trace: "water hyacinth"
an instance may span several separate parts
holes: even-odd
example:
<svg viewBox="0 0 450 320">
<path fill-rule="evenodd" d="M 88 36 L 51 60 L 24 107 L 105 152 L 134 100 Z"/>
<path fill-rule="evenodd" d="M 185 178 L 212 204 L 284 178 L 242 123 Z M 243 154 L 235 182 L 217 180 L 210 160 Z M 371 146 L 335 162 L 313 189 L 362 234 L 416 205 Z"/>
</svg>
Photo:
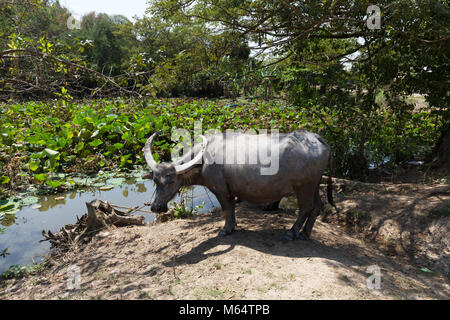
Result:
<svg viewBox="0 0 450 320">
<path fill-rule="evenodd" d="M 168 161 L 175 143 L 170 140 L 171 129 L 185 129 L 194 134 L 194 121 L 201 121 L 203 131 L 214 129 L 221 131 L 229 129 L 279 130 L 281 132 L 289 132 L 302 128 L 320 133 L 324 136 L 336 152 L 335 159 L 337 169 L 345 165 L 344 161 L 348 153 L 356 143 L 355 130 L 340 120 L 339 114 L 329 113 L 320 113 L 312 107 L 307 108 L 287 104 L 283 101 L 244 100 L 240 101 L 195 99 L 179 99 L 117 100 L 90 100 L 86 102 L 72 102 L 63 104 L 58 102 L 28 102 L 21 104 L 9 104 L 0 106 L 3 111 L 0 115 L 0 162 L 2 166 L 0 173 L 0 187 L 12 188 L 21 184 L 34 184 L 53 189 L 59 189 L 79 184 L 86 185 L 92 181 L 81 181 L 66 176 L 75 173 L 96 174 L 100 171 L 111 172 L 146 165 L 141 151 L 147 139 L 154 132 L 159 130 L 163 132 L 154 143 L 154 156 L 157 161 Z M 408 150 L 403 151 L 418 157 L 429 150 L 423 146 L 426 140 L 430 146 L 433 141 L 431 135 L 434 124 L 430 112 L 419 112 L 409 119 L 410 125 L 405 129 L 404 136 L 409 138 Z M 391 141 L 396 133 L 388 131 L 387 126 L 381 125 L 375 129 L 366 144 L 369 163 L 377 163 L 393 152 Z M 382 125 L 384 117 L 390 117 L 386 109 L 377 121 Z"/>
</svg>

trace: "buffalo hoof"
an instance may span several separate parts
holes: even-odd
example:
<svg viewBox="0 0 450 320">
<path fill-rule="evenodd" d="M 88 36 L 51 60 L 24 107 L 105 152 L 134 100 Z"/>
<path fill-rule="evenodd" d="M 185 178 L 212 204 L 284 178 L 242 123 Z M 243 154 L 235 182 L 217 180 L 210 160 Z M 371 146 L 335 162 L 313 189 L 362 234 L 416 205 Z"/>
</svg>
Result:
<svg viewBox="0 0 450 320">
<path fill-rule="evenodd" d="M 232 230 L 233 231 L 228 231 L 225 229 L 221 229 L 218 234 L 219 237 L 223 237 L 229 235 L 234 231 Z"/>
<path fill-rule="evenodd" d="M 305 231 L 301 231 L 298 236 L 298 239 L 303 240 L 310 240 L 310 238 Z"/>
<path fill-rule="evenodd" d="M 285 242 L 290 241 L 296 240 L 295 239 L 295 237 L 291 231 L 286 232 L 284 235 L 281 236 L 281 241 Z"/>
</svg>

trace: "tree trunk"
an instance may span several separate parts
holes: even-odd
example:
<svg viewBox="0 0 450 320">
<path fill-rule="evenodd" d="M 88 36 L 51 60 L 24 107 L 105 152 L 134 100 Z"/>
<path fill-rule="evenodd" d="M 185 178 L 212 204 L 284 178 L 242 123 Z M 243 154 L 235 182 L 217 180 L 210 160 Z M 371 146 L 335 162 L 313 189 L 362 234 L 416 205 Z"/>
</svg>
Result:
<svg viewBox="0 0 450 320">
<path fill-rule="evenodd" d="M 40 241 L 50 241 L 52 248 L 57 248 L 63 252 L 67 251 L 75 247 L 84 242 L 85 243 L 90 241 L 91 237 L 101 230 L 111 226 L 119 227 L 135 225 L 139 226 L 144 225 L 145 216 L 133 216 L 129 213 L 120 211 L 113 208 L 109 203 L 98 200 L 96 200 L 86 203 L 88 213 L 84 215 L 74 224 L 70 224 L 63 227 L 59 232 L 55 233 L 42 231 L 44 239 Z"/>
<path fill-rule="evenodd" d="M 441 136 L 438 141 L 433 151 L 427 160 L 433 164 L 433 166 L 447 170 L 450 170 L 450 123 L 442 132 Z"/>
</svg>

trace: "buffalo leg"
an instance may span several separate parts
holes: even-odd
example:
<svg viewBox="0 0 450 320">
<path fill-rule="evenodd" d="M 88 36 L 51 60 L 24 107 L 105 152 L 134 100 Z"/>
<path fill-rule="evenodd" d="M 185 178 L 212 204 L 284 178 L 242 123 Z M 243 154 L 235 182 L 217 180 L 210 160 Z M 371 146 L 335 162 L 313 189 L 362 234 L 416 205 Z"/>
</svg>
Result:
<svg viewBox="0 0 450 320">
<path fill-rule="evenodd" d="M 235 208 L 236 199 L 235 195 L 232 195 L 226 186 L 226 181 L 221 170 L 218 170 L 218 166 L 207 166 L 207 168 L 203 174 L 208 175 L 208 171 L 209 169 L 212 173 L 209 175 L 214 178 L 211 180 L 209 185 L 205 186 L 214 194 L 221 205 L 225 221 L 225 225 L 223 229 L 219 232 L 219 236 L 227 235 L 232 233 L 236 227 Z"/>
<path fill-rule="evenodd" d="M 223 229 L 219 232 L 219 236 L 224 236 L 232 233 L 234 230 L 236 226 L 235 207 L 235 201 L 234 199 L 230 199 L 226 197 L 220 196 L 215 196 L 219 199 L 218 200 L 221 205 L 224 216 L 225 221 L 225 225 Z"/>
<path fill-rule="evenodd" d="M 318 185 L 314 194 L 314 207 L 309 216 L 303 229 L 300 233 L 299 235 L 299 239 L 305 240 L 309 240 L 314 224 L 319 214 L 323 208 L 323 203 L 320 197 L 319 191 L 319 187 Z"/>
<path fill-rule="evenodd" d="M 299 237 L 299 232 L 306 220 L 309 216 L 314 207 L 313 199 L 314 193 L 311 192 L 311 187 L 305 187 L 303 188 L 299 188 L 296 192 L 298 203 L 299 208 L 298 213 L 298 217 L 296 221 L 290 230 L 286 234 L 282 236 L 282 240 L 288 241 L 293 240 Z"/>
</svg>

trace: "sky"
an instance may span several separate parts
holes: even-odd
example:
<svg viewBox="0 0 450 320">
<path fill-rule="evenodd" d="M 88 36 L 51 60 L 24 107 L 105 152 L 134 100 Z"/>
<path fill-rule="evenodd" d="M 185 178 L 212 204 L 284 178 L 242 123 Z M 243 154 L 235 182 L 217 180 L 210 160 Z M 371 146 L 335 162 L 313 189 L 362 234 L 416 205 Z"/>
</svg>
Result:
<svg viewBox="0 0 450 320">
<path fill-rule="evenodd" d="M 120 14 L 125 16 L 131 20 L 136 15 L 140 17 L 144 16 L 145 10 L 148 6 L 147 4 L 147 0 L 60 0 L 60 4 L 64 7 L 68 8 L 71 13 L 77 18 L 77 15 L 81 16 L 90 12 L 94 11 L 100 13 L 106 13 L 111 15 L 116 14 Z"/>
</svg>

